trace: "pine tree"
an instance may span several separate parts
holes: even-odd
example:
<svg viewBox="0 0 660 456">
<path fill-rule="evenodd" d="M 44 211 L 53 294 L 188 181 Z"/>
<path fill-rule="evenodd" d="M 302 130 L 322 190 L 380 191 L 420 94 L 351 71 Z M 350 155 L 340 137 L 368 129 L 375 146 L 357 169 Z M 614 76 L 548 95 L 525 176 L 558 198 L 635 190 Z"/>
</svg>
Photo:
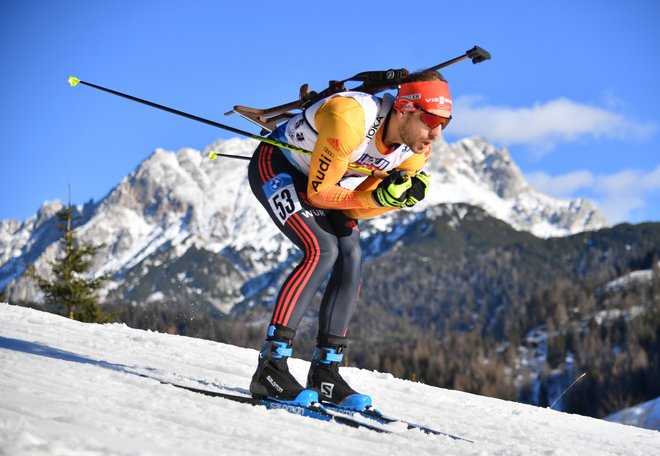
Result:
<svg viewBox="0 0 660 456">
<path fill-rule="evenodd" d="M 58 223 L 57 227 L 63 234 L 62 240 L 64 249 L 61 257 L 50 263 L 54 279 L 50 281 L 39 275 L 33 265 L 28 266 L 27 275 L 36 280 L 40 289 L 45 295 L 47 303 L 61 306 L 66 315 L 71 319 L 87 322 L 103 323 L 115 320 L 117 316 L 103 312 L 99 306 L 97 292 L 109 278 L 109 274 L 88 278 L 92 260 L 102 245 L 94 246 L 79 242 L 73 225 L 81 220 L 82 216 L 74 216 L 75 210 L 69 201 L 68 206 L 62 209 L 57 215 L 62 223 Z"/>
</svg>

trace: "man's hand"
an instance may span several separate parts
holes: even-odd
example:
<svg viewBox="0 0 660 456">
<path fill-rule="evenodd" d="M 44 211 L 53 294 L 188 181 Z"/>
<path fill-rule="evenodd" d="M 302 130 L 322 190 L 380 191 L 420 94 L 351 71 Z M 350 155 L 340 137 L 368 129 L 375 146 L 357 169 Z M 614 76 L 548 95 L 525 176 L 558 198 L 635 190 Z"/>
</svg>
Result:
<svg viewBox="0 0 660 456">
<path fill-rule="evenodd" d="M 429 175 L 422 171 L 419 172 L 419 173 L 411 178 L 411 186 L 408 192 L 408 197 L 404 203 L 405 207 L 412 207 L 420 201 L 424 199 L 427 194 L 430 183 L 430 175 Z"/>
<path fill-rule="evenodd" d="M 406 170 L 394 170 L 384 179 L 372 193 L 372 197 L 377 204 L 382 207 L 403 207 L 409 196 L 408 192 L 412 185 L 412 179 L 408 178 Z"/>
</svg>

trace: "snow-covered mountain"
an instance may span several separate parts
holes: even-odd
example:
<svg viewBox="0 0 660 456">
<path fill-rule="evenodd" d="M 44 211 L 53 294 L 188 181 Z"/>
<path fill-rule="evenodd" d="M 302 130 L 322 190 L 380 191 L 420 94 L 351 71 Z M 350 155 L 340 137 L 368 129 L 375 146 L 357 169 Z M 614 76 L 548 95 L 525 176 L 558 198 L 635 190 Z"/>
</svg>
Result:
<svg viewBox="0 0 660 456">
<path fill-rule="evenodd" d="M 217 276 L 216 289 L 223 292 L 206 294 L 215 306 L 224 311 L 247 296 L 255 285 L 249 282 L 285 264 L 293 252 L 252 195 L 248 185 L 245 161 L 222 158 L 212 161 L 206 158 L 209 150 L 236 155 L 250 156 L 257 143 L 253 140 L 232 139 L 216 142 L 203 152 L 185 148 L 175 153 L 158 149 L 99 203 L 90 203 L 79 209 L 89 218 L 78 232 L 80 240 L 96 245 L 105 245 L 96 259 L 98 272 L 110 271 L 130 280 L 114 283 L 125 289 L 138 286 L 141 277 L 156 266 L 175 261 L 192 249 L 223 257 L 222 273 Z M 562 236 L 607 226 L 607 220 L 586 200 L 559 200 L 551 198 L 530 187 L 505 149 L 498 149 L 479 138 L 468 138 L 453 144 L 437 140 L 428 170 L 432 175 L 430 196 L 412 210 L 412 214 L 443 204 L 466 203 L 481 207 L 488 213 L 520 230 L 528 231 L 540 237 Z M 22 222 L 7 220 L 0 222 L 0 287 L 10 300 L 34 298 L 38 291 L 22 277 L 25 262 L 34 263 L 40 272 L 46 273 L 48 261 L 53 261 L 57 252 L 55 215 L 62 205 L 58 200 L 44 204 L 37 214 Z M 390 230 L 395 214 L 362 223 L 363 237 Z M 180 277 L 170 277 L 171 283 L 188 283 L 190 293 L 201 293 L 203 287 L 179 271 Z M 161 286 L 143 298 L 158 300 L 164 294 Z"/>
<path fill-rule="evenodd" d="M 498 149 L 481 138 L 476 137 L 465 139 L 453 144 L 437 144 L 438 153 L 432 154 L 428 168 L 434 173 L 432 184 L 432 193 L 426 204 L 453 203 L 466 203 L 483 208 L 489 214 L 506 222 L 518 230 L 527 231 L 541 238 L 563 236 L 602 228 L 608 225 L 607 219 L 588 201 L 583 199 L 558 199 L 550 197 L 536 190 L 529 185 L 506 149 Z"/>
<path fill-rule="evenodd" d="M 462 441 L 401 428 L 387 435 L 306 418 L 279 410 L 273 411 L 200 395 L 159 383 L 164 380 L 200 388 L 228 390 L 233 393 L 247 388 L 257 360 L 256 350 L 185 337 L 132 329 L 120 324 L 85 324 L 39 311 L 0 303 L 0 454 L 15 455 L 59 454 L 74 455 L 246 455 L 301 454 L 327 455 L 350 454 L 373 455 L 533 455 L 646 456 L 660 453 L 660 432 L 653 431 L 527 405 L 438 388 L 393 377 L 390 373 L 342 367 L 342 374 L 356 389 L 369 393 L 381 411 L 471 440 Z M 291 359 L 291 373 L 303 379 L 310 364 L 304 359 Z"/>
</svg>

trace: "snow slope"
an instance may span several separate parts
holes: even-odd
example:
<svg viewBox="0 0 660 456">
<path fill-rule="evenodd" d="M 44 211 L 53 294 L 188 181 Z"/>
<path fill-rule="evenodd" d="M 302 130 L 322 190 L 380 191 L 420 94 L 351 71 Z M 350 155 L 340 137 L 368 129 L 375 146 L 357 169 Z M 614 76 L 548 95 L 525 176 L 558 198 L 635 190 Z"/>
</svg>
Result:
<svg viewBox="0 0 660 456">
<path fill-rule="evenodd" d="M 13 455 L 65 454 L 70 455 L 207 455 L 310 454 L 319 455 L 370 454 L 382 456 L 412 454 L 427 455 L 645 455 L 660 454 L 660 432 L 651 431 L 514 403 L 447 390 L 393 378 L 390 374 L 343 368 L 343 374 L 358 390 L 369 392 L 383 411 L 471 439 L 472 443 L 410 431 L 390 436 L 325 422 L 208 397 L 160 384 L 155 378 L 175 381 L 199 387 L 201 381 L 209 387 L 246 388 L 257 358 L 256 351 L 203 340 L 137 330 L 118 324 L 105 325 L 85 324 L 35 310 L 0 303 L 0 454 Z M 291 363 L 292 373 L 302 380 L 309 363 L 295 358 Z M 135 371 L 153 378 L 139 377 Z"/>
</svg>

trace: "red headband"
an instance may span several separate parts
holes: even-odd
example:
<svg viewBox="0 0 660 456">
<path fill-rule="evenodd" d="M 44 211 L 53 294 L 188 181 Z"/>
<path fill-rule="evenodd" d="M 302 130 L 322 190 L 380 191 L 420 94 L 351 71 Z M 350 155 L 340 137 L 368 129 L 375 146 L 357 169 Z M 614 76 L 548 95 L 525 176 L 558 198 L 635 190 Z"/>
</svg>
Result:
<svg viewBox="0 0 660 456">
<path fill-rule="evenodd" d="M 452 102 L 448 85 L 445 81 L 435 80 L 431 81 L 421 81 L 401 84 L 394 104 L 394 108 L 401 112 L 414 111 L 417 106 L 427 111 L 434 110 L 444 110 L 447 118 L 451 114 Z"/>
</svg>

